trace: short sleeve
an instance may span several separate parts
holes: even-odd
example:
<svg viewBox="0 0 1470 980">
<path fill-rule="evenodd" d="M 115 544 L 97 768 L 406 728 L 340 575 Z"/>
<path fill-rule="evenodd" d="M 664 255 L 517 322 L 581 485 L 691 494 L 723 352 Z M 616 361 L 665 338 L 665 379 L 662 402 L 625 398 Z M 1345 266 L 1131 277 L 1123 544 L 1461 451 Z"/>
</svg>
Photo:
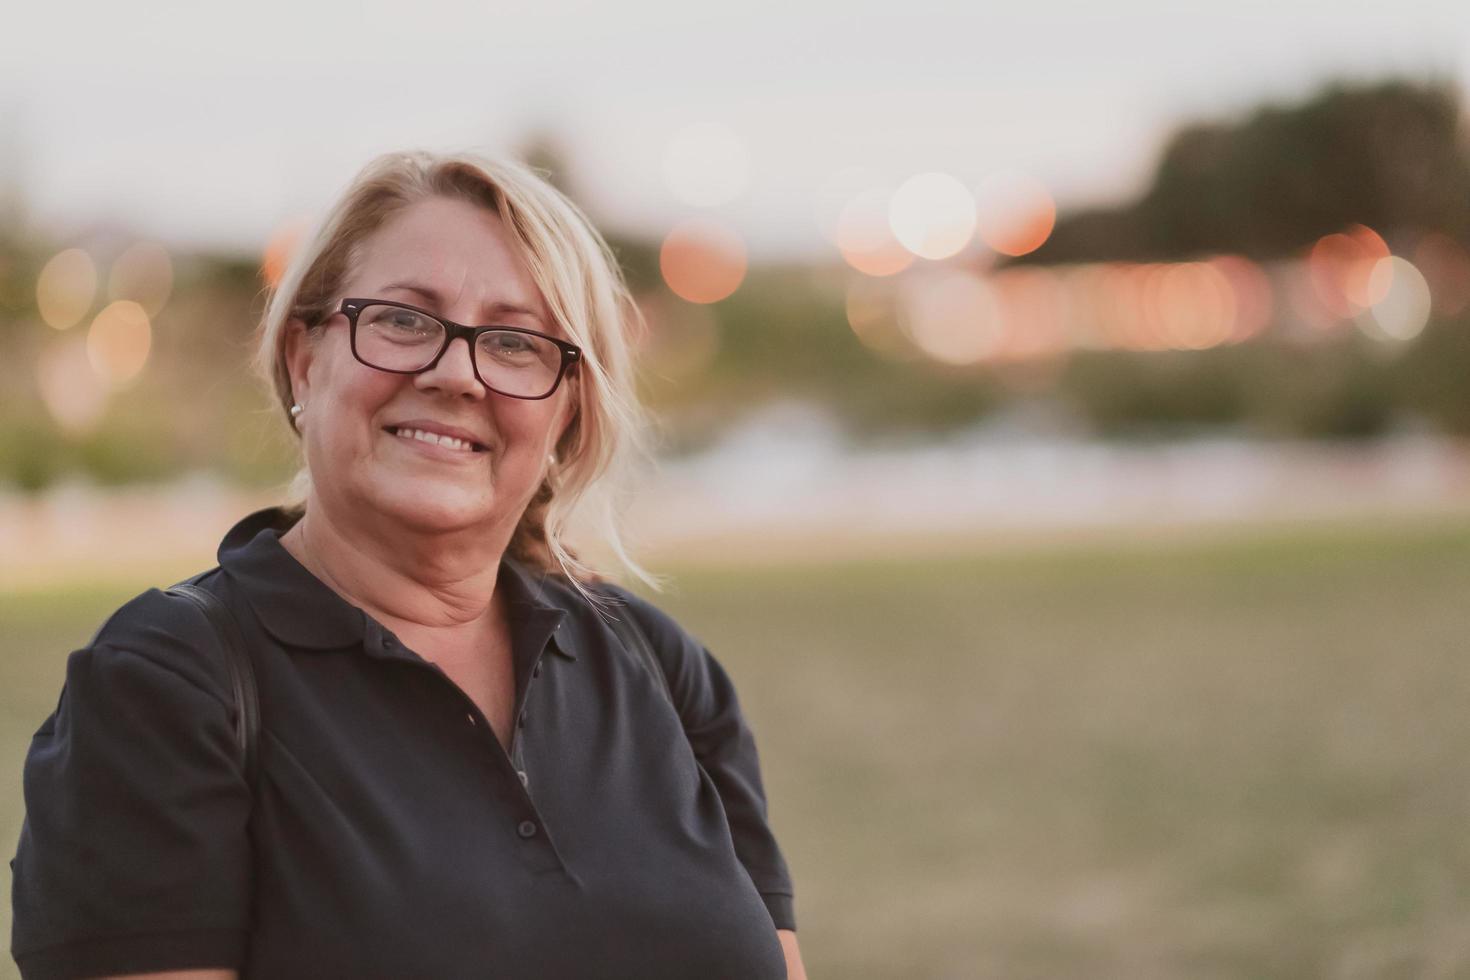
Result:
<svg viewBox="0 0 1470 980">
<path fill-rule="evenodd" d="M 59 705 L 34 736 L 24 766 L 25 817 L 13 866 L 13 954 L 25 978 L 42 980 L 188 968 L 237 968 L 242 960 L 249 911 L 250 857 L 247 824 L 252 800 L 238 757 L 219 644 L 203 615 L 185 601 L 151 590 L 117 612 L 89 646 L 70 655 Z"/>
<path fill-rule="evenodd" d="M 712 780 L 720 796 L 731 831 L 735 852 L 763 899 L 777 928 L 795 930 L 793 887 L 790 871 L 768 822 L 768 811 L 754 734 L 743 716 L 733 682 L 714 655 L 662 611 L 620 588 L 616 593 L 628 602 L 648 636 L 664 668 L 671 694 L 696 758 Z"/>
</svg>

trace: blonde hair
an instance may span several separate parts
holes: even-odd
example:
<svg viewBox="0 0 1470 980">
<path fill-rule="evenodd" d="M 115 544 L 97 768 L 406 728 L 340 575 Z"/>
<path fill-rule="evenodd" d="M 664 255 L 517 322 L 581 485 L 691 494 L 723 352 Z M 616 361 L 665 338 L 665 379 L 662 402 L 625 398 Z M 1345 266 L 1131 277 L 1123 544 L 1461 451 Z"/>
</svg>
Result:
<svg viewBox="0 0 1470 980">
<path fill-rule="evenodd" d="M 507 553 L 539 570 L 565 574 L 576 586 L 600 573 L 569 550 L 563 536 L 574 513 L 629 572 L 651 585 L 658 583 L 628 555 L 620 529 L 616 489 L 636 461 L 646 457 L 645 419 L 634 388 L 630 335 L 641 319 L 611 250 L 578 207 L 534 171 L 516 161 L 468 153 L 440 154 L 412 150 L 377 156 L 356 176 L 310 238 L 297 249 L 272 292 L 259 329 L 255 366 L 271 387 L 289 424 L 293 397 L 285 350 L 288 320 L 299 317 L 314 332 L 331 314 L 368 238 L 393 215 L 416 202 L 436 196 L 464 200 L 497 213 L 516 242 L 552 314 L 571 342 L 582 348 L 574 414 L 556 447 L 554 468 L 532 498 L 513 533 Z M 288 492 L 287 507 L 304 512 L 311 477 L 304 462 Z"/>
</svg>

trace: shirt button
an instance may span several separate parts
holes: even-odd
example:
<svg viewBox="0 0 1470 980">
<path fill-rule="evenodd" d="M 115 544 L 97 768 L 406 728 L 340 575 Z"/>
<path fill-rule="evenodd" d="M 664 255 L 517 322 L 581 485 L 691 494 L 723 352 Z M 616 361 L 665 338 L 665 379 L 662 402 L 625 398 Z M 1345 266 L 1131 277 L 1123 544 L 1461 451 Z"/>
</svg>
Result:
<svg viewBox="0 0 1470 980">
<path fill-rule="evenodd" d="M 517 831 L 520 837 L 528 839 L 534 836 L 537 831 L 537 827 L 535 823 L 529 820 L 524 820 L 518 826 Z"/>
<path fill-rule="evenodd" d="M 517 770 L 517 775 L 524 786 L 528 785 L 528 775 L 526 771 L 522 770 Z"/>
</svg>

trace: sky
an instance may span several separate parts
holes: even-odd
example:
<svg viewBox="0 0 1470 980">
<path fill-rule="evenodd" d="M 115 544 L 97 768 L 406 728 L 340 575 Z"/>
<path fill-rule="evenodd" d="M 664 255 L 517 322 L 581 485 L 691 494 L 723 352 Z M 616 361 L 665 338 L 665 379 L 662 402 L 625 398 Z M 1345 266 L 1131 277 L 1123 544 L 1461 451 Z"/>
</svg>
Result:
<svg viewBox="0 0 1470 980">
<path fill-rule="evenodd" d="M 619 3 L 293 2 L 13 3 L 0 36 L 0 186 L 23 195 L 31 225 L 60 243 L 103 226 L 177 245 L 257 253 L 277 228 L 315 216 L 372 154 L 402 148 L 513 150 L 535 132 L 549 133 L 565 149 L 577 192 L 601 224 L 621 232 L 657 236 L 683 219 L 711 214 L 739 230 L 755 256 L 815 255 L 825 247 L 816 219 L 832 176 L 855 167 L 888 182 L 935 170 L 974 185 L 999 172 L 1025 172 L 1049 187 L 1062 209 L 1128 198 L 1142 188 L 1169 133 L 1186 120 L 1237 116 L 1260 102 L 1302 99 L 1326 81 L 1399 75 L 1466 80 L 1470 23 L 1461 0 L 1380 3 L 1241 0 L 1209 9 L 1173 0 L 1114 0 L 1109 4 L 1038 0 L 1002 5 L 930 0 L 700 4 L 682 0 L 623 0 Z M 687 127 L 706 122 L 733 133 L 749 162 L 737 194 L 719 204 L 696 206 L 678 197 L 665 173 L 671 146 Z"/>
</svg>

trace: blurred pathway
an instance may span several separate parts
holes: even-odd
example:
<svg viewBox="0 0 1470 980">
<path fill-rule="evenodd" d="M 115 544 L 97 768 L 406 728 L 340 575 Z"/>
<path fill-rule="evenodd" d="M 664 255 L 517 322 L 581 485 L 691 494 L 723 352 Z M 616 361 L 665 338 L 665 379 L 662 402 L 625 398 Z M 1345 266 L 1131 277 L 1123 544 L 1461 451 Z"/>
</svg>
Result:
<svg viewBox="0 0 1470 980">
<path fill-rule="evenodd" d="M 748 431 L 697 457 L 664 463 L 628 512 L 635 546 L 655 560 L 733 561 L 815 554 L 867 554 L 902 549 L 971 549 L 984 544 L 1261 523 L 1470 513 L 1470 445 L 1428 437 L 1402 437 L 1370 444 L 1263 443 L 1217 440 L 1121 446 L 1077 441 L 987 437 L 892 451 L 844 452 L 830 435 L 797 427 Z M 241 514 L 275 501 L 272 492 L 244 492 L 198 476 L 161 487 L 108 489 L 66 486 L 37 497 L 0 494 L 0 589 L 39 587 L 75 579 L 181 575 L 212 564 L 216 541 Z"/>
</svg>

